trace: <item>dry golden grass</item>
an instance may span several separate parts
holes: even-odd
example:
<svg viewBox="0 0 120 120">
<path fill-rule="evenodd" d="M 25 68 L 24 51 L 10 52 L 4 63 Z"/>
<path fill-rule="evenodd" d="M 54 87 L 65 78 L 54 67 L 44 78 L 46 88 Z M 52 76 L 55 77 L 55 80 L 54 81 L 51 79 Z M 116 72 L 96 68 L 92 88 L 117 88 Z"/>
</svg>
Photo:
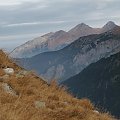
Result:
<svg viewBox="0 0 120 120">
<path fill-rule="evenodd" d="M 7 66 L 10 67 L 14 68 L 16 74 L 10 76 L 9 79 L 3 80 L 5 81 L 0 82 L 0 120 L 114 120 L 114 118 L 108 114 L 106 113 L 95 113 L 93 110 L 95 109 L 93 104 L 87 99 L 80 99 L 80 100 L 67 93 L 65 89 L 62 87 L 58 87 L 55 82 L 51 82 L 50 86 L 40 78 L 31 73 L 28 74 L 23 77 L 17 78 L 16 75 L 18 71 L 22 70 L 22 69 L 10 60 L 7 55 L 5 55 L 1 50 L 0 53 L 0 75 L 1 77 L 4 73 L 2 70 L 2 68 Z M 3 90 L 1 86 L 3 82 L 4 82 L 10 85 L 18 94 L 18 96 L 14 96 L 7 93 Z M 47 107 L 41 108 L 36 108 L 34 103 L 36 102 L 34 101 L 41 101 L 45 102 L 46 106 Z"/>
<path fill-rule="evenodd" d="M 4 72 L 1 68 L 0 70 L 0 76 L 6 75 L 5 74 Z"/>
</svg>

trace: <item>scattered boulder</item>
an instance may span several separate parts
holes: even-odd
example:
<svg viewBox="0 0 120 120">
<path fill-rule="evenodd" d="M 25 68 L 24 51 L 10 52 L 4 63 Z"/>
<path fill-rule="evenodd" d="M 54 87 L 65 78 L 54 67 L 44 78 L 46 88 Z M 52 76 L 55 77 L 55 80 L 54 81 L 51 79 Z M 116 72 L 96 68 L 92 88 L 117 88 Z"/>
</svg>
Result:
<svg viewBox="0 0 120 120">
<path fill-rule="evenodd" d="M 98 114 L 100 113 L 96 110 L 93 111 L 93 112 Z"/>
<path fill-rule="evenodd" d="M 14 90 L 13 89 L 10 85 L 6 83 L 2 83 L 2 87 L 5 92 L 15 96 L 18 96 L 18 93 Z"/>
<path fill-rule="evenodd" d="M 36 108 L 45 108 L 46 107 L 46 103 L 42 101 L 35 101 L 34 103 Z"/>
<path fill-rule="evenodd" d="M 13 75 L 14 73 L 14 69 L 12 68 L 7 68 L 3 69 L 4 72 L 9 75 Z"/>
</svg>

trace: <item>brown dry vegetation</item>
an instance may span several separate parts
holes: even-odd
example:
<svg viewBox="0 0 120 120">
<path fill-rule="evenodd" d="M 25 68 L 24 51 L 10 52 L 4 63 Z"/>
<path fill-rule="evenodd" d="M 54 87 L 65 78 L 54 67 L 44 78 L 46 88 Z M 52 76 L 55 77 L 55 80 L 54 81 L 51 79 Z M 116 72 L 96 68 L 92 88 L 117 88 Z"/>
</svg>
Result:
<svg viewBox="0 0 120 120">
<path fill-rule="evenodd" d="M 7 55 L 2 52 L 2 49 L 0 52 L 0 76 L 2 76 L 5 74 L 3 70 L 1 70 L 5 67 L 10 67 L 14 68 L 15 72 L 14 75 L 10 75 L 9 78 L 2 81 L 0 81 L 0 120 L 114 120 L 114 118 L 107 113 L 95 113 L 94 110 L 95 109 L 93 104 L 87 99 L 80 99 L 80 100 L 67 93 L 63 87 L 59 87 L 53 82 L 49 85 L 40 78 L 31 73 L 28 74 L 23 77 L 17 78 L 15 74 L 22 69 L 10 60 Z M 14 96 L 5 92 L 1 87 L 2 83 L 6 83 L 10 85 L 18 94 L 18 96 Z M 35 101 L 41 101 L 45 102 L 46 106 L 42 108 L 36 108 L 35 105 Z"/>
</svg>

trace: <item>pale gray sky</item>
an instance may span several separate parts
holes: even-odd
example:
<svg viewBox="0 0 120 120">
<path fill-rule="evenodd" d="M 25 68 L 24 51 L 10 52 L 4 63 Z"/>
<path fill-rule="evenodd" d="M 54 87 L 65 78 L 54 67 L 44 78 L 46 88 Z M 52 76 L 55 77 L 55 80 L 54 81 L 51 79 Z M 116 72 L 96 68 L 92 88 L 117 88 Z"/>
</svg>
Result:
<svg viewBox="0 0 120 120">
<path fill-rule="evenodd" d="M 35 37 L 39 36 L 42 34 L 52 31 L 56 31 L 61 29 L 66 30 L 67 30 L 80 23 L 83 22 L 93 27 L 100 27 L 104 25 L 107 21 L 113 21 L 120 25 L 120 0 L 4 0 L 0 0 L 0 48 L 7 48 L 11 49 L 25 42 L 25 41 L 30 40 Z"/>
</svg>

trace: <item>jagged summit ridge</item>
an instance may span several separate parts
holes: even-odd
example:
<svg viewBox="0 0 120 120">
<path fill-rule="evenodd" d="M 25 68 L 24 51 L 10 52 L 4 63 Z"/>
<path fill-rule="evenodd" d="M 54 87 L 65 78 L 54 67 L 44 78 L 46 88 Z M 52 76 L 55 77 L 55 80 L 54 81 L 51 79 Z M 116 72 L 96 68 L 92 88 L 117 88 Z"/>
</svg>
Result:
<svg viewBox="0 0 120 120">
<path fill-rule="evenodd" d="M 84 23 L 83 23 L 76 25 L 76 26 L 69 31 L 69 32 L 75 29 L 77 30 L 87 28 L 92 28 L 90 26 Z"/>
<path fill-rule="evenodd" d="M 112 21 L 108 21 L 110 22 L 106 22 L 108 23 L 104 25 L 102 29 L 104 30 L 102 31 L 108 31 L 118 26 Z"/>
<path fill-rule="evenodd" d="M 103 33 L 112 29 L 116 26 L 118 26 L 114 24 L 116 23 L 114 23 L 110 21 L 102 28 L 93 28 L 89 26 L 84 23 L 79 24 L 67 32 L 62 30 L 60 30 L 56 32 L 51 32 L 47 34 L 40 36 L 42 37 L 35 38 L 35 39 L 20 46 L 19 46 L 13 50 L 10 54 L 11 57 L 16 58 L 22 58 L 31 57 L 44 52 L 54 51 L 59 50 L 65 47 L 76 40 L 81 37 L 90 35 L 94 34 L 98 34 Z"/>
</svg>

